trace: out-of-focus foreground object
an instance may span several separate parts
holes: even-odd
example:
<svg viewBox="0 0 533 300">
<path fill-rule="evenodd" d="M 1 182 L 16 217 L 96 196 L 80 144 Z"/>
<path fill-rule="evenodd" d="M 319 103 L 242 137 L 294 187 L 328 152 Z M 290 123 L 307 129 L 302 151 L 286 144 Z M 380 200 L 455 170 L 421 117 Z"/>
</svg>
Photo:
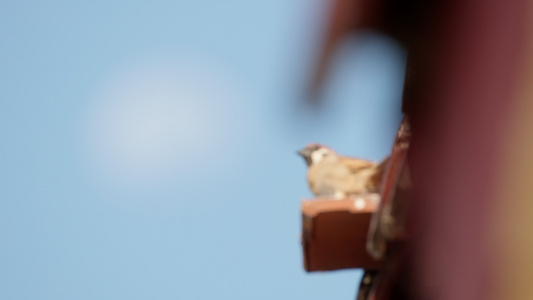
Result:
<svg viewBox="0 0 533 300">
<path fill-rule="evenodd" d="M 410 256 L 411 290 L 413 299 L 449 299 L 460 300 L 495 299 L 497 285 L 519 276 L 516 270 L 500 269 L 496 263 L 504 255 L 490 244 L 501 245 L 507 241 L 496 233 L 510 234 L 505 225 L 494 227 L 498 218 L 497 208 L 519 200 L 510 193 L 503 196 L 497 193 L 503 182 L 500 166 L 508 121 L 513 119 L 510 108 L 518 103 L 517 88 L 522 81 L 521 67 L 527 54 L 524 47 L 528 37 L 526 24 L 531 18 L 528 1 L 472 1 L 440 1 L 428 12 L 431 16 L 423 30 L 419 31 L 420 40 L 409 54 L 412 68 L 406 86 L 404 99 L 408 104 L 406 112 L 411 116 L 413 137 L 408 159 L 414 187 L 413 218 L 415 229 Z M 503 223 L 514 222 L 514 217 L 509 214 Z M 500 299 L 514 299 L 506 295 L 501 295 Z M 510 262 L 518 256 L 507 256 Z M 528 299 L 532 298 L 523 294 L 519 298 Z M 531 251 L 528 260 L 533 259 Z"/>
<path fill-rule="evenodd" d="M 310 85 L 308 101 L 313 104 L 317 104 L 321 101 L 320 92 L 323 86 L 324 80 L 328 73 L 329 65 L 338 47 L 345 38 L 363 29 L 368 29 L 377 30 L 396 38 L 401 44 L 406 45 L 412 42 L 414 37 L 413 32 L 413 28 L 418 28 L 421 20 L 427 18 L 424 14 L 428 5 L 424 1 L 364 0 L 331 0 L 329 7 L 329 16 L 322 45 L 320 45 L 311 80 Z"/>
<path fill-rule="evenodd" d="M 529 232 L 533 226 L 533 160 L 530 155 L 533 151 L 533 104 L 533 74 L 533 4 L 525 0 L 416 1 L 386 0 L 369 5 L 368 1 L 333 0 L 332 13 L 313 83 L 315 90 L 319 88 L 330 57 L 343 37 L 362 28 L 375 28 L 395 36 L 408 50 L 408 60 L 404 90 L 403 107 L 411 122 L 412 140 L 407 158 L 413 186 L 411 209 L 406 224 L 411 230 L 410 242 L 399 248 L 391 247 L 384 251 L 385 259 L 379 277 L 391 272 L 400 272 L 402 277 L 379 284 L 369 294 L 369 299 L 437 299 L 442 300 L 533 299 L 533 287 L 528 281 L 533 275 L 533 235 Z"/>
<path fill-rule="evenodd" d="M 488 236 L 490 253 L 495 256 L 497 275 L 495 281 L 497 287 L 496 291 L 497 299 L 533 299 L 533 286 L 530 281 L 533 276 L 533 178 L 533 49 L 533 4 L 529 1 L 522 14 L 523 30 L 527 32 L 525 50 L 518 56 L 519 64 L 518 72 L 513 79 L 513 92 L 509 101 L 510 109 L 507 113 L 507 123 L 503 128 L 503 140 L 498 148 L 502 156 L 499 160 L 499 168 L 495 182 L 497 191 L 493 197 L 495 204 L 488 218 L 491 222 L 490 230 L 493 234 Z"/>
</svg>

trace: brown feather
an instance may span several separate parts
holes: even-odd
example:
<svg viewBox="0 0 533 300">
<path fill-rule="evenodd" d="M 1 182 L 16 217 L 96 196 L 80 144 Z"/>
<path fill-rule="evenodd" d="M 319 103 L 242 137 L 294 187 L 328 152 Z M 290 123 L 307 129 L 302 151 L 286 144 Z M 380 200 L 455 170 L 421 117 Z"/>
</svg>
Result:
<svg viewBox="0 0 533 300">
<path fill-rule="evenodd" d="M 374 168 L 376 167 L 376 163 L 374 162 L 356 158 L 339 156 L 339 161 L 350 169 L 350 171 L 354 172 L 369 168 Z"/>
<path fill-rule="evenodd" d="M 388 165 L 389 161 L 389 157 L 387 157 L 381 162 L 377 165 L 376 169 L 374 174 L 369 180 L 374 187 L 376 191 L 380 188 L 381 182 L 383 178 L 382 178 L 386 168 Z"/>
<path fill-rule="evenodd" d="M 305 159 L 309 168 L 307 177 L 310 189 L 317 196 L 334 196 L 351 195 L 365 193 L 372 193 L 379 192 L 381 182 L 381 178 L 389 160 L 386 159 L 380 163 L 357 158 L 340 156 L 330 148 L 317 144 L 311 144 L 299 152 Z M 327 151 L 317 153 L 316 151 L 323 151 L 324 147 Z M 314 156 L 315 152 L 318 156 Z"/>
</svg>

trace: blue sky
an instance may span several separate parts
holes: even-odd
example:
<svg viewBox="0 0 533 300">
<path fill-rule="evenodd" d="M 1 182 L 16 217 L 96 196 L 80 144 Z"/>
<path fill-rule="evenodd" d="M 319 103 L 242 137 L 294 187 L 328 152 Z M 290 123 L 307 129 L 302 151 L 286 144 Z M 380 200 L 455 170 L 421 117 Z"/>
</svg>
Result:
<svg viewBox="0 0 533 300">
<path fill-rule="evenodd" d="M 326 10 L 325 1 L 284 0 L 264 1 L 113 1 L 4 1 L 0 6 L 0 139 L 0 299 L 352 299 L 362 272 L 354 270 L 307 274 L 303 269 L 300 241 L 300 199 L 310 196 L 305 179 L 306 166 L 294 151 L 311 142 L 326 143 L 342 153 L 378 160 L 387 155 L 398 124 L 404 60 L 404 52 L 390 39 L 368 31 L 349 40 L 339 49 L 324 91 L 325 103 L 318 114 L 299 104 L 320 36 Z"/>
</svg>

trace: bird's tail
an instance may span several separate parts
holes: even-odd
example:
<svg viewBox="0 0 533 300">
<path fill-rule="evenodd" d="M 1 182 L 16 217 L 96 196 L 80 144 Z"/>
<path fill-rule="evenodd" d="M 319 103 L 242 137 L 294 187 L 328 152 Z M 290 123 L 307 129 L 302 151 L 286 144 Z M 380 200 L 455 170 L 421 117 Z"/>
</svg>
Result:
<svg viewBox="0 0 533 300">
<path fill-rule="evenodd" d="M 390 157 L 388 157 L 381 161 L 376 168 L 376 171 L 372 177 L 372 182 L 374 182 L 375 183 L 377 188 L 378 188 L 378 190 L 381 185 L 381 181 L 383 180 L 383 176 L 388 165 L 390 160 Z"/>
<path fill-rule="evenodd" d="M 377 173 L 381 174 L 380 177 L 383 174 L 389 162 L 390 158 L 391 157 L 388 157 L 383 160 L 383 161 L 379 163 L 377 168 L 378 172 Z"/>
<path fill-rule="evenodd" d="M 379 192 L 383 178 L 384 173 L 388 165 L 389 161 L 389 157 L 387 157 L 381 162 L 375 166 L 374 164 L 374 171 L 367 182 L 367 187 L 370 193 L 371 192 Z"/>
</svg>

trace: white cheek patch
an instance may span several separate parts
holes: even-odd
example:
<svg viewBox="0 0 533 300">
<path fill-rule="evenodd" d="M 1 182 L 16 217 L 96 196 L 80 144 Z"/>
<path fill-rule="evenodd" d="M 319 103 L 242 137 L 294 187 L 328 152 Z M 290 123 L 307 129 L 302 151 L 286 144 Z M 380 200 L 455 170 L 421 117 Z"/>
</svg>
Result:
<svg viewBox="0 0 533 300">
<path fill-rule="evenodd" d="M 319 149 L 311 153 L 311 159 L 313 163 L 318 163 L 323 160 L 323 159 L 327 154 L 329 151 L 326 149 Z"/>
</svg>

